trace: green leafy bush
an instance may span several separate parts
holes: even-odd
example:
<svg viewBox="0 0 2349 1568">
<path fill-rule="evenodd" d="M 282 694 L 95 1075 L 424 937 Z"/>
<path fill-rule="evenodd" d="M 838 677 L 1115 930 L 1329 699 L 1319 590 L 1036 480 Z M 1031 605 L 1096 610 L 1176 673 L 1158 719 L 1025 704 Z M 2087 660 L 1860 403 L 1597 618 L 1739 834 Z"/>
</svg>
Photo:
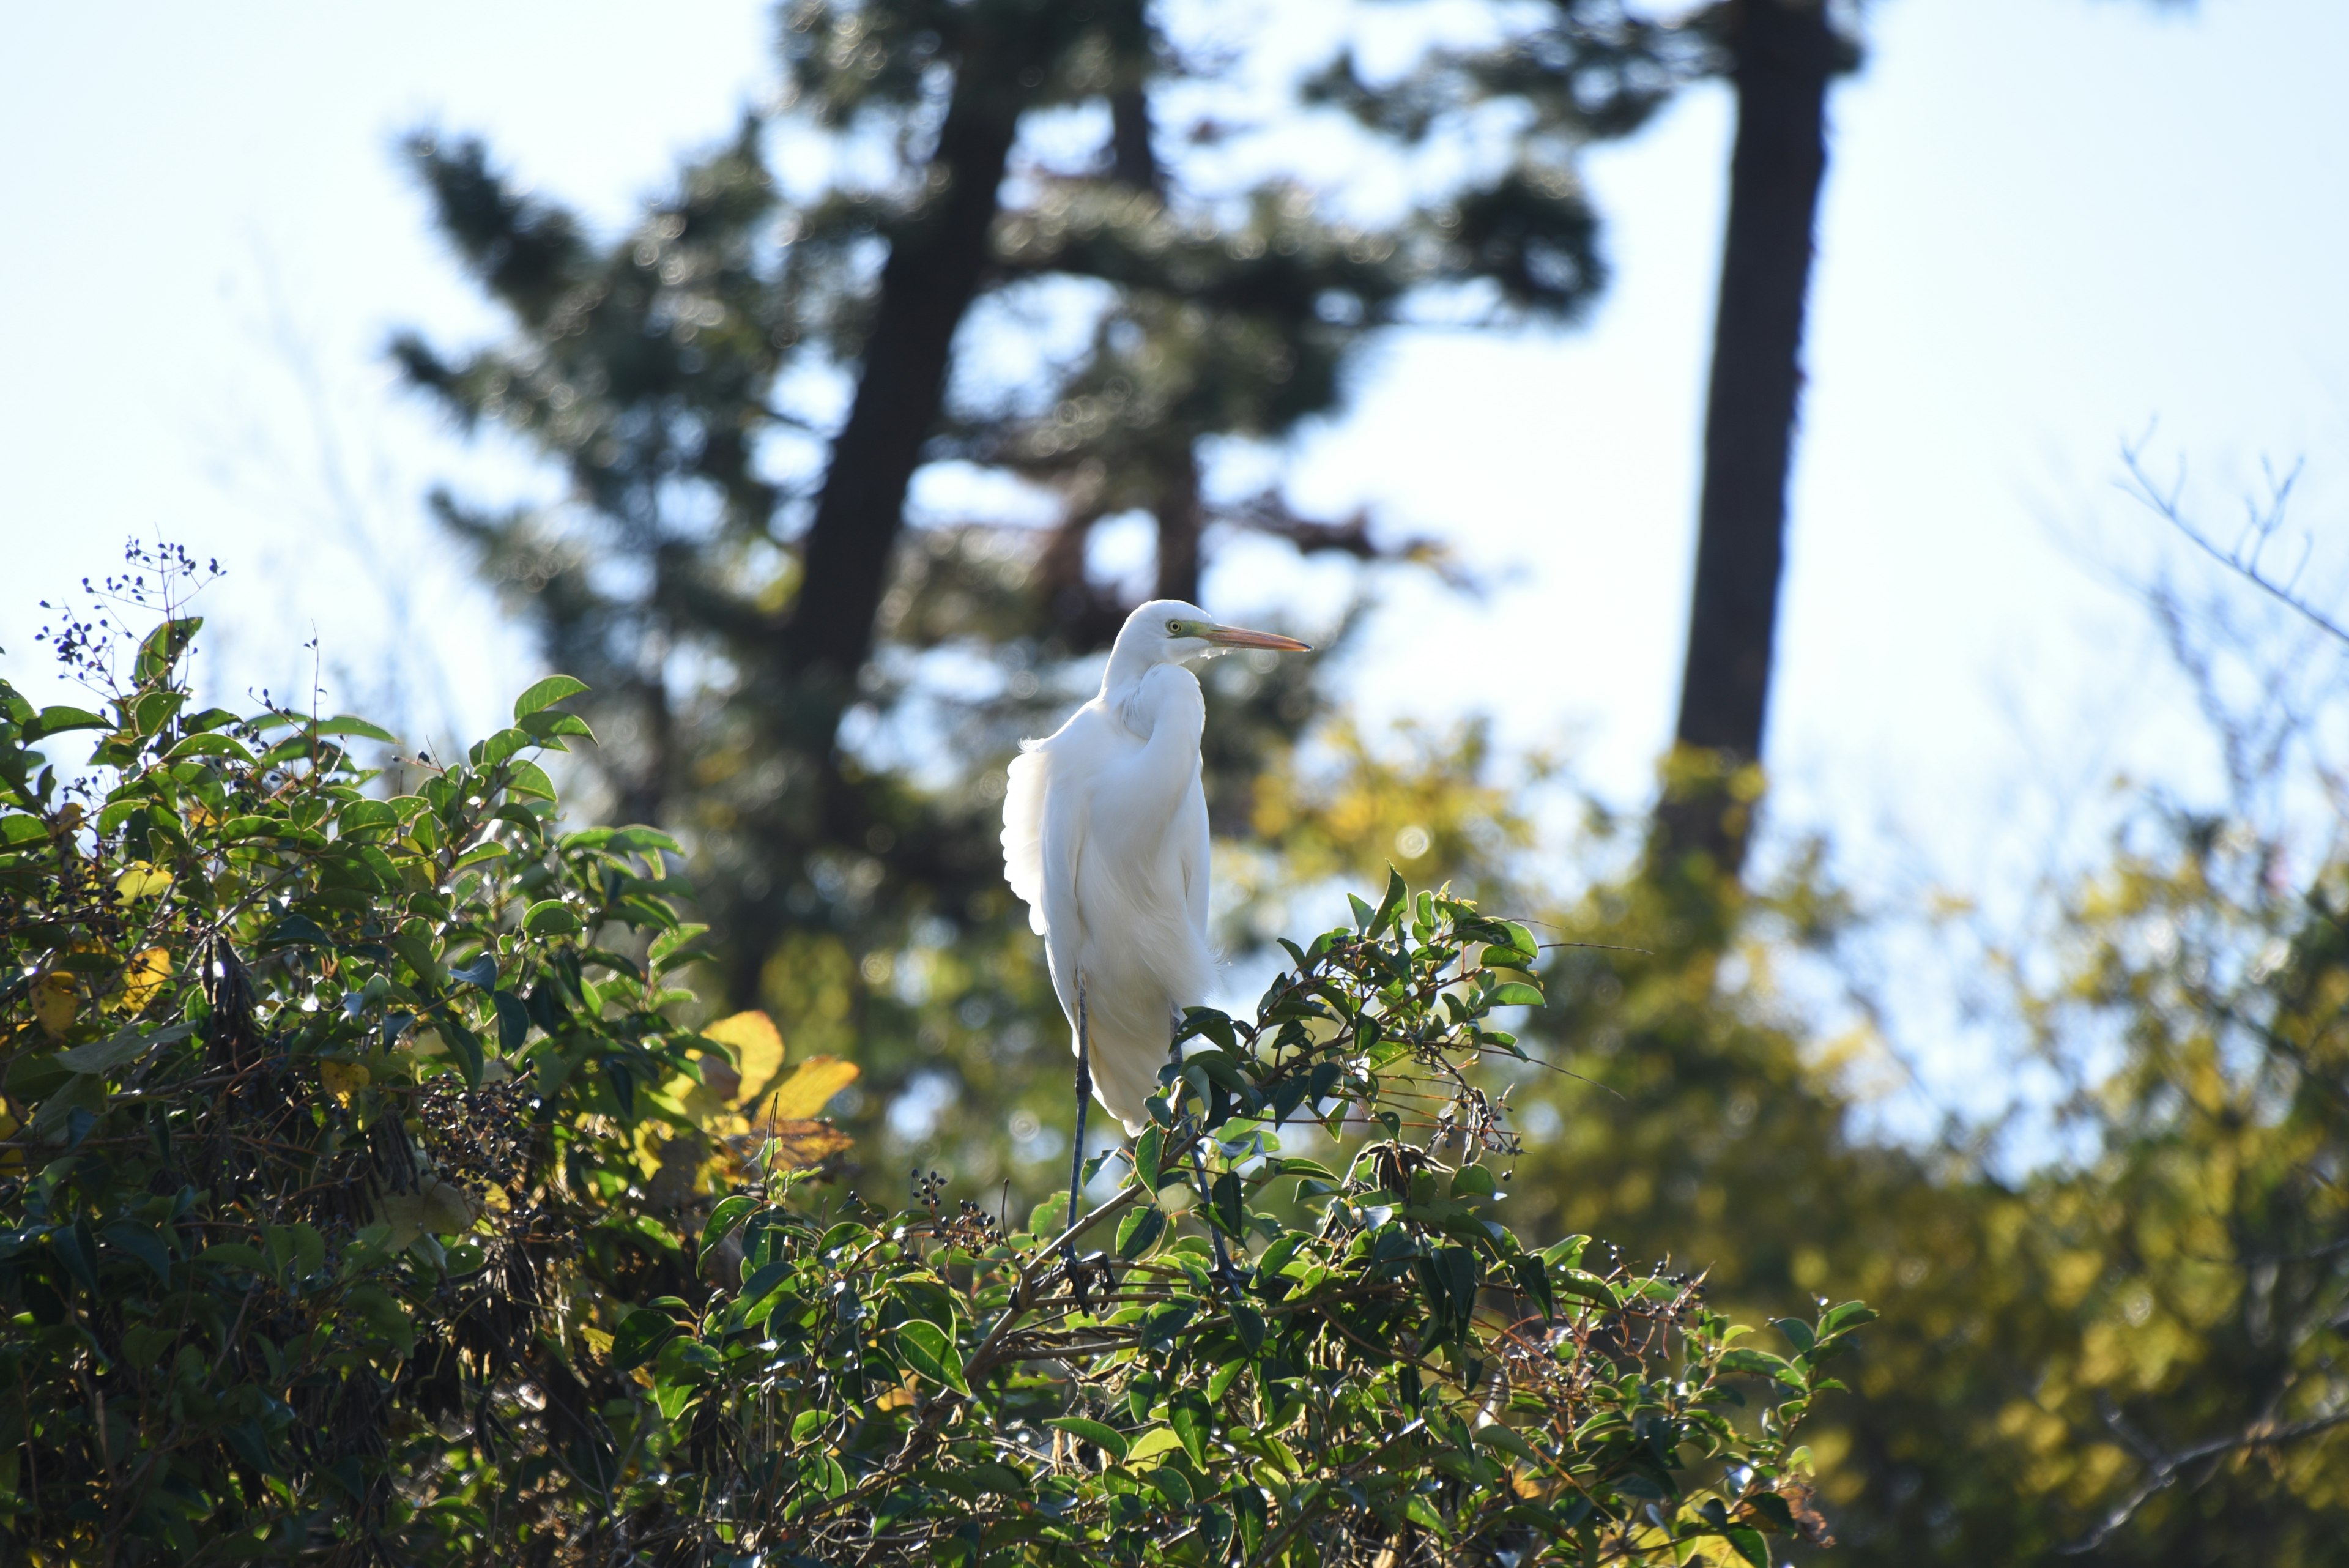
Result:
<svg viewBox="0 0 2349 1568">
<path fill-rule="evenodd" d="M 817 1057 L 784 1072 L 780 1041 L 755 1013 L 707 1025 L 674 975 L 695 951 L 666 836 L 642 826 L 562 832 L 540 754 L 587 729 L 558 706 L 577 682 L 543 680 L 461 764 L 368 771 L 348 748 L 390 738 L 359 719 L 191 710 L 181 662 L 199 623 L 172 616 L 144 639 L 98 709 L 35 708 L 0 684 L 0 895 L 9 960 L 1 989 L 0 1506 L 16 1551 L 37 1562 L 929 1562 L 1771 1561 L 1770 1536 L 1821 1538 L 1796 1431 L 1865 1307 L 1777 1324 L 1788 1355 L 1750 1347 L 1690 1278 L 1608 1264 L 1585 1237 L 1532 1251 L 1490 1217 L 1516 1146 L 1475 1067 L 1516 1047 L 1493 1012 L 1539 1000 L 1529 934 L 1440 893 L 1403 889 L 1291 955 L 1252 1019 L 1194 1011 L 1145 1133 L 1095 1183 L 1116 1190 L 1071 1228 L 1054 1202 L 1017 1226 L 922 1177 L 904 1210 L 865 1202 L 821 1106 L 854 1069 Z M 40 750 L 74 730 L 98 732 L 89 774 L 64 782 Z M 66 639 L 83 674 L 104 677 L 102 639 Z"/>
</svg>

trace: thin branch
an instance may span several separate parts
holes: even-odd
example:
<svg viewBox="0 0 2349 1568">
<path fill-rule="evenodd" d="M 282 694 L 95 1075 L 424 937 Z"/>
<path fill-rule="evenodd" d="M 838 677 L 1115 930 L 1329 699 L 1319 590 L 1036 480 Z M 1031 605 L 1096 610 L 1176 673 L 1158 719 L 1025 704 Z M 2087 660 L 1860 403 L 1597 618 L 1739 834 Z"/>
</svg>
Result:
<svg viewBox="0 0 2349 1568">
<path fill-rule="evenodd" d="M 2129 1496 L 2115 1508 L 2091 1535 L 2062 1549 L 2066 1555 L 2080 1555 L 2096 1550 L 2150 1499 L 2177 1482 L 2187 1469 L 2199 1462 L 2234 1451 L 2275 1449 L 2349 1423 L 2349 1407 L 2331 1413 L 2278 1428 L 2257 1424 L 2240 1432 L 2164 1455 L 2136 1434 L 2115 1409 L 2106 1411 L 2106 1423 L 2148 1462 L 2148 1473 Z"/>
<path fill-rule="evenodd" d="M 2128 492 L 2211 558 L 2243 577 L 2335 639 L 2349 644 L 2349 629 L 2300 596 L 2295 589 L 2313 551 L 2313 535 L 2303 536 L 2301 562 L 2281 581 L 2266 573 L 2261 556 L 2282 528 L 2289 499 L 2302 469 L 2298 463 L 2279 480 L 2271 470 L 2268 476 L 2270 492 L 2264 509 L 2252 504 L 2241 532 L 2231 546 L 2221 545 L 2185 515 L 2181 505 L 2184 480 L 2182 464 L 2177 481 L 2166 487 L 2157 483 L 2145 464 L 2143 441 L 2124 444 L 2121 458 L 2129 478 Z"/>
</svg>

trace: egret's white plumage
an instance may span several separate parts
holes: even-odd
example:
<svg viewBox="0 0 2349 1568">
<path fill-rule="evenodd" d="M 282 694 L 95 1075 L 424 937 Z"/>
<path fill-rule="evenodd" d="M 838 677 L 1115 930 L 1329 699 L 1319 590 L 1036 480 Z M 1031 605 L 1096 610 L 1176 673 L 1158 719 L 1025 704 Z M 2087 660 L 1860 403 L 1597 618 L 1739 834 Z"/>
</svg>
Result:
<svg viewBox="0 0 2349 1568">
<path fill-rule="evenodd" d="M 1209 833 L 1199 760 L 1206 706 L 1199 683 L 1181 661 L 1238 647 L 1302 650 L 1293 639 L 1216 625 L 1195 605 L 1155 599 L 1133 610 L 1117 638 L 1099 693 L 1048 739 L 1027 742 L 1010 766 L 1002 836 L 1007 878 L 1045 941 L 1055 990 L 1074 1030 L 1078 1021 L 1081 976 L 1095 1096 L 1133 1133 L 1139 1132 L 1181 1008 L 1205 1001 L 1214 971 L 1207 932 Z"/>
</svg>

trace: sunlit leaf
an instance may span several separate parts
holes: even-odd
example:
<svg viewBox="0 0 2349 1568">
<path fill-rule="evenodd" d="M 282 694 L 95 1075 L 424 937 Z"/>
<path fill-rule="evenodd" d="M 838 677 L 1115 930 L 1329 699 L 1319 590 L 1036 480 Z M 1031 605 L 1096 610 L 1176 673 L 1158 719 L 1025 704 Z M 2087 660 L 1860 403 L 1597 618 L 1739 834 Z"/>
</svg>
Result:
<svg viewBox="0 0 2349 1568">
<path fill-rule="evenodd" d="M 133 860 L 116 879 L 116 889 L 127 901 L 161 895 L 171 887 L 173 879 L 171 874 L 143 860 Z"/>
<path fill-rule="evenodd" d="M 900 1357 L 910 1369 L 931 1381 L 966 1394 L 969 1393 L 963 1357 L 947 1332 L 923 1319 L 912 1319 L 899 1325 L 895 1332 L 895 1348 Z"/>
<path fill-rule="evenodd" d="M 134 953 L 127 962 L 120 981 L 120 989 L 110 1004 L 119 1011 L 135 1013 L 143 1010 L 168 982 L 173 971 L 172 959 L 170 950 L 160 947 L 153 947 Z"/>
<path fill-rule="evenodd" d="M 33 1011 L 36 1021 L 52 1034 L 62 1034 L 71 1024 L 78 1012 L 79 1003 L 78 989 L 70 974 L 52 971 L 38 977 L 32 985 Z"/>
<path fill-rule="evenodd" d="M 1124 1460 L 1129 1455 L 1129 1443 L 1126 1436 L 1099 1421 L 1082 1417 L 1062 1417 L 1049 1418 L 1046 1425 L 1083 1439 L 1104 1451 L 1112 1461 Z"/>
<path fill-rule="evenodd" d="M 587 684 L 569 675 L 557 673 L 543 679 L 531 685 L 515 701 L 512 711 L 514 720 L 520 721 L 564 699 L 589 691 Z"/>
<path fill-rule="evenodd" d="M 815 1056 L 804 1061 L 765 1096 L 764 1114 L 784 1121 L 811 1117 L 820 1113 L 833 1096 L 856 1080 L 860 1070 L 855 1064 L 826 1056 Z"/>
<path fill-rule="evenodd" d="M 332 1060 L 321 1060 L 317 1066 L 322 1087 L 343 1106 L 348 1107 L 358 1090 L 367 1086 L 371 1080 L 369 1070 L 363 1064 Z"/>
<path fill-rule="evenodd" d="M 745 1011 L 717 1021 L 698 1031 L 705 1037 L 730 1049 L 741 1088 L 736 1103 L 748 1106 L 772 1085 L 784 1060 L 785 1045 L 779 1031 L 767 1013 L 757 1011 Z M 812 1115 L 809 1112 L 777 1112 L 781 1115 Z"/>
</svg>

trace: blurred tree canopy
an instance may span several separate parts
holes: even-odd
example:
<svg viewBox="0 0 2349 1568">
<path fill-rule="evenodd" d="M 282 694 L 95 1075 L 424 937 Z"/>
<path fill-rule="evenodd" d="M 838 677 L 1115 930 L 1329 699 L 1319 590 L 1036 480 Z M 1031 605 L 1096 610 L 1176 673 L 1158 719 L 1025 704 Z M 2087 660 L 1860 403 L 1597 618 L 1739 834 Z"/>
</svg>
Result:
<svg viewBox="0 0 2349 1568">
<path fill-rule="evenodd" d="M 781 102 L 685 170 L 630 233 L 606 239 L 499 171 L 478 141 L 420 134 L 409 146 L 443 234 L 513 327 L 506 342 L 457 353 L 404 336 L 394 348 L 409 379 L 464 422 L 517 435 L 565 478 L 559 504 L 503 510 L 444 494 L 440 511 L 541 635 L 551 660 L 589 680 L 611 815 L 669 826 L 690 846 L 730 1003 L 769 1005 L 797 1039 L 859 1042 L 876 1113 L 916 1079 L 989 1112 L 966 1120 L 967 1169 L 1000 1165 L 999 1115 L 1051 1010 L 1002 880 L 997 840 L 1002 762 L 1018 735 L 1043 732 L 1090 680 L 1086 664 L 1138 596 L 1196 597 L 1203 559 L 1246 534 L 1369 562 L 1430 559 L 1426 545 L 1376 535 L 1366 520 L 1300 517 L 1274 487 L 1222 496 L 1202 478 L 1208 442 L 1272 442 L 1340 402 L 1348 358 L 1381 327 L 1426 317 L 1487 326 L 1574 316 L 1605 276 L 1574 161 L 1582 145 L 1631 130 L 1697 62 L 1689 36 L 1587 0 L 1518 14 L 1474 52 L 1431 43 L 1415 66 L 1372 87 L 1342 57 L 1314 77 L 1268 89 L 1247 77 L 1245 52 L 1173 37 L 1133 0 L 878 0 L 779 9 Z M 1246 835 L 1250 783 L 1321 709 L 1309 665 L 1265 671 L 1233 662 L 1210 680 L 1210 797 L 1219 831 Z M 1384 208 L 1316 187 L 1312 160 L 1281 139 L 1312 116 L 1350 125 L 1393 185 Z M 1113 519 L 1145 519 L 1156 541 L 1154 580 L 1133 588 L 1088 569 L 1092 535 Z M 1340 606 L 1293 616 L 1315 637 L 1342 632 Z M 917 479 L 941 498 L 906 524 Z M 1427 150 L 1475 152 L 1433 176 Z M 1029 516 L 986 510 L 1010 485 Z"/>
</svg>

